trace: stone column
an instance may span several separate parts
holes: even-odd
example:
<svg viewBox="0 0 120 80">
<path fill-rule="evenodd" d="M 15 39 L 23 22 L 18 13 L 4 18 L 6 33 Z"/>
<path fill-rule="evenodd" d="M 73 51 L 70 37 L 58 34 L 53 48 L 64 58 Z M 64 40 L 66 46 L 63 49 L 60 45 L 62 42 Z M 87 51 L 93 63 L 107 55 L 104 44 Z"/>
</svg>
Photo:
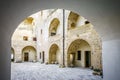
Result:
<svg viewBox="0 0 120 80">
<path fill-rule="evenodd" d="M 22 62 L 22 52 L 20 48 L 18 46 L 15 50 L 15 58 L 14 62 Z"/>
</svg>

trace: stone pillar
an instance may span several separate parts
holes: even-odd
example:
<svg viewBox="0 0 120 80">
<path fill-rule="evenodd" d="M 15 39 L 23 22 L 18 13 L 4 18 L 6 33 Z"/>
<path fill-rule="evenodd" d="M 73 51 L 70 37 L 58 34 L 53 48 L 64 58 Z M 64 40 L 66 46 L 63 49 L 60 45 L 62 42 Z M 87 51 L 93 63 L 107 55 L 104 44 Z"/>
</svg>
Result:
<svg viewBox="0 0 120 80">
<path fill-rule="evenodd" d="M 17 54 L 16 53 L 14 62 L 22 62 L 22 58 L 21 54 Z"/>
<path fill-rule="evenodd" d="M 22 52 L 20 48 L 18 46 L 15 50 L 15 58 L 14 62 L 22 62 Z"/>
</svg>

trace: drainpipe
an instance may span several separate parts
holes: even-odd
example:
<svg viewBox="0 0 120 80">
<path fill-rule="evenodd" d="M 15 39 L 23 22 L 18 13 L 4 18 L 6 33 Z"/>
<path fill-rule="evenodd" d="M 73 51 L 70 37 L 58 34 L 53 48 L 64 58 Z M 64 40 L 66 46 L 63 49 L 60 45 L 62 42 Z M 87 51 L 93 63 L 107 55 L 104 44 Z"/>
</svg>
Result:
<svg viewBox="0 0 120 80">
<path fill-rule="evenodd" d="M 63 8 L 63 66 L 64 68 L 65 64 L 64 60 L 65 61 L 64 59 L 65 49 L 64 50 L 65 46 L 65 10 Z"/>
</svg>

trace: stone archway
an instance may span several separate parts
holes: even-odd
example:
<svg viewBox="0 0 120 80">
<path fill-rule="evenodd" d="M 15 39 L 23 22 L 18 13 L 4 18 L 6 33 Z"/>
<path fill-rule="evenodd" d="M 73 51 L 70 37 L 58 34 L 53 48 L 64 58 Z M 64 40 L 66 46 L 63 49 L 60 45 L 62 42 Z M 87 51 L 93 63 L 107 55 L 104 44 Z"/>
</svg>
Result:
<svg viewBox="0 0 120 80">
<path fill-rule="evenodd" d="M 92 50 L 90 49 L 92 49 L 90 45 L 89 45 L 87 41 L 80 39 L 76 39 L 78 40 L 74 40 L 70 45 L 68 49 L 67 54 L 68 58 L 67 56 L 68 60 L 68 66 L 70 66 L 74 67 L 72 66 L 77 67 L 91 67 L 93 62 L 92 61 L 92 53 L 91 55 Z"/>
<path fill-rule="evenodd" d="M 52 64 L 56 64 L 60 63 L 60 55 L 59 48 L 57 44 L 52 44 L 49 50 L 49 63 Z"/>
<path fill-rule="evenodd" d="M 33 62 L 31 61 L 36 61 L 36 57 L 37 59 L 36 54 L 36 49 L 34 47 L 30 46 L 27 46 L 23 48 L 22 51 L 22 61 Z"/>
</svg>

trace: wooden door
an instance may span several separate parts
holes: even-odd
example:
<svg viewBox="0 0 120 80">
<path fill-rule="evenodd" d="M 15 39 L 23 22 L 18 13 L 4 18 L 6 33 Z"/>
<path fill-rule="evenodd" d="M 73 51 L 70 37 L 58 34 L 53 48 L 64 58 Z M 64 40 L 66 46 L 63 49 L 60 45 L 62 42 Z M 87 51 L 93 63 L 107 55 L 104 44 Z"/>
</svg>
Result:
<svg viewBox="0 0 120 80">
<path fill-rule="evenodd" d="M 28 53 L 24 53 L 24 61 L 28 61 L 29 60 L 29 56 Z"/>
</svg>

